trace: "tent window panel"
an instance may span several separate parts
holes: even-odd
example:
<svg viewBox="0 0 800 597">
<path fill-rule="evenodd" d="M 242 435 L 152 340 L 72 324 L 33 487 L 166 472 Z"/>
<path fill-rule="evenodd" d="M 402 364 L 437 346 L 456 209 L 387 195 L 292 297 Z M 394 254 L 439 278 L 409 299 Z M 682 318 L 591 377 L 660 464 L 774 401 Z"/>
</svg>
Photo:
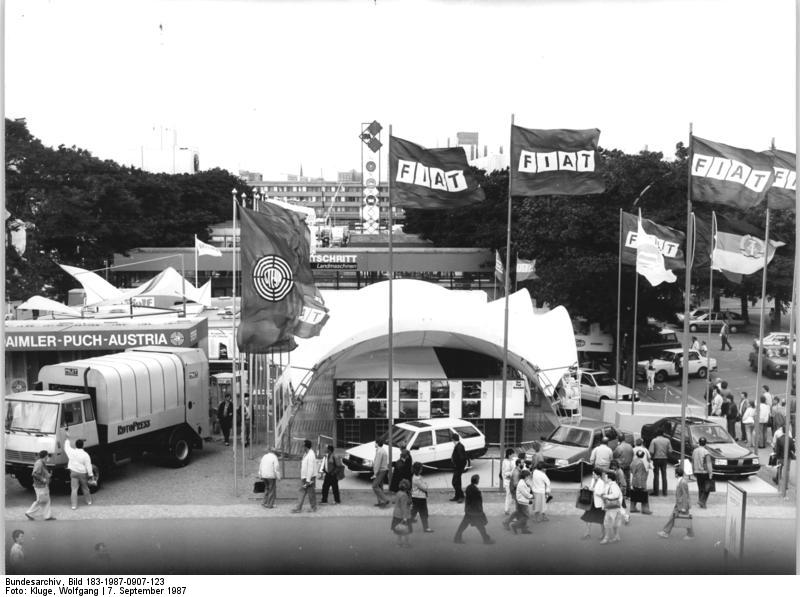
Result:
<svg viewBox="0 0 800 597">
<path fill-rule="evenodd" d="M 349 400 L 336 399 L 336 417 L 340 419 L 351 419 L 355 418 L 355 400 Z"/>
<path fill-rule="evenodd" d="M 449 390 L 449 382 L 440 380 L 433 380 L 429 383 L 431 383 L 430 395 L 432 401 L 437 399 L 448 400 L 450 395 Z"/>
<path fill-rule="evenodd" d="M 402 400 L 418 400 L 418 381 L 398 381 L 399 391 L 399 398 Z"/>
<path fill-rule="evenodd" d="M 430 407 L 431 417 L 449 417 L 450 411 L 450 403 L 449 399 L 443 400 L 431 400 Z"/>
<path fill-rule="evenodd" d="M 336 381 L 336 395 L 337 399 L 349 399 L 351 400 L 355 398 L 355 382 L 351 380 L 345 381 Z"/>
<path fill-rule="evenodd" d="M 400 400 L 400 409 L 399 418 L 410 419 L 414 419 L 418 418 L 418 400 Z"/>
<path fill-rule="evenodd" d="M 386 389 L 387 385 L 386 381 L 367 381 L 367 393 L 368 399 L 375 399 L 379 398 L 384 399 L 387 397 L 387 393 Z"/>
<path fill-rule="evenodd" d="M 482 385 L 480 381 L 464 381 L 462 385 L 462 418 L 481 418 L 481 395 Z"/>
<path fill-rule="evenodd" d="M 369 399 L 368 402 L 368 414 L 367 412 L 369 418 L 387 418 L 387 399 Z"/>
</svg>

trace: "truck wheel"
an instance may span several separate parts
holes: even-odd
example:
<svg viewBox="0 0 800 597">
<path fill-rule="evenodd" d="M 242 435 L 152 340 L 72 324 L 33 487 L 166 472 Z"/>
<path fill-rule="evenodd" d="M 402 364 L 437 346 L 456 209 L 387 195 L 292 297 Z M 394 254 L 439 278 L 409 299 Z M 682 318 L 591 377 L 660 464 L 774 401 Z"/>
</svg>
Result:
<svg viewBox="0 0 800 597">
<path fill-rule="evenodd" d="M 14 475 L 22 487 L 28 490 L 33 488 L 32 469 L 14 469 Z"/>
<path fill-rule="evenodd" d="M 192 445 L 190 440 L 184 431 L 176 431 L 170 438 L 168 455 L 171 466 L 176 468 L 186 466 L 190 460 L 192 452 Z"/>
</svg>

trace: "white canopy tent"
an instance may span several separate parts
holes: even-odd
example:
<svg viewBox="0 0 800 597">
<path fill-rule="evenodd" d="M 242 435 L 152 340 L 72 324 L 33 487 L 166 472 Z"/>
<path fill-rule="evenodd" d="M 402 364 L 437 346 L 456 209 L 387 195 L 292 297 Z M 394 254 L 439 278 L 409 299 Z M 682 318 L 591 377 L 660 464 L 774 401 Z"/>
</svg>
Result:
<svg viewBox="0 0 800 597">
<path fill-rule="evenodd" d="M 81 318 L 81 314 L 80 310 L 75 309 L 64 304 L 38 295 L 35 295 L 18 306 L 17 309 L 26 310 L 34 310 L 50 312 L 50 313 L 67 315 L 74 318 Z"/>
<path fill-rule="evenodd" d="M 504 305 L 502 300 L 487 302 L 485 293 L 452 291 L 437 285 L 415 280 L 395 280 L 393 284 L 393 303 L 394 346 L 396 350 L 444 347 L 468 350 L 503 360 Z M 388 329 L 388 282 L 381 282 L 348 294 L 347 301 L 330 301 L 330 319 L 318 337 L 298 340 L 298 347 L 292 354 L 292 383 L 295 388 L 300 388 L 309 371 L 314 375 L 322 375 L 341 366 L 345 371 L 379 351 L 386 352 Z M 577 352 L 571 320 L 565 308 L 558 307 L 544 314 L 535 314 L 528 291 L 523 289 L 509 296 L 508 362 L 550 396 L 564 373 L 577 364 Z"/>
</svg>

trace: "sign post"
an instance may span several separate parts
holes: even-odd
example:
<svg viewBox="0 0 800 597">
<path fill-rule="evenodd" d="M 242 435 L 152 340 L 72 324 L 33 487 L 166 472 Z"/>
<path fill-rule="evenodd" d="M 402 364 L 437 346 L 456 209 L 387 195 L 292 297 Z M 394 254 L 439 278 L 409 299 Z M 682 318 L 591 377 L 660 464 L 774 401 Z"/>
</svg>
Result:
<svg viewBox="0 0 800 597">
<path fill-rule="evenodd" d="M 747 492 L 732 482 L 728 482 L 725 525 L 724 548 L 724 560 L 725 572 L 728 573 L 728 560 L 731 555 L 738 559 L 742 559 L 743 555 Z"/>
</svg>

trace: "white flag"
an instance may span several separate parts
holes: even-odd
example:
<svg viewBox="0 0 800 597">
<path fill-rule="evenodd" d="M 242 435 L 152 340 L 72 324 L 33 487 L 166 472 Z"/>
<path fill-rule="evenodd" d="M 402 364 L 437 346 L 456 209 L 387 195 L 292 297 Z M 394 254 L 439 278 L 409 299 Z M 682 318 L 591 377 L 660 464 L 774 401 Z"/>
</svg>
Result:
<svg viewBox="0 0 800 597">
<path fill-rule="evenodd" d="M 500 282 L 504 282 L 505 276 L 505 272 L 503 264 L 498 251 L 496 251 L 495 272 L 495 278 Z"/>
<path fill-rule="evenodd" d="M 677 279 L 675 275 L 671 270 L 665 269 L 664 258 L 662 253 L 658 246 L 658 240 L 656 236 L 647 234 L 642 227 L 641 214 L 639 214 L 638 223 L 637 239 L 635 244 L 637 251 L 636 269 L 637 273 L 641 274 L 650 282 L 652 286 L 656 286 L 664 282 L 674 283 Z"/>
<path fill-rule="evenodd" d="M 200 240 L 195 236 L 195 247 L 199 255 L 208 255 L 218 257 L 222 257 L 222 252 L 218 248 L 211 245 Z"/>
</svg>

